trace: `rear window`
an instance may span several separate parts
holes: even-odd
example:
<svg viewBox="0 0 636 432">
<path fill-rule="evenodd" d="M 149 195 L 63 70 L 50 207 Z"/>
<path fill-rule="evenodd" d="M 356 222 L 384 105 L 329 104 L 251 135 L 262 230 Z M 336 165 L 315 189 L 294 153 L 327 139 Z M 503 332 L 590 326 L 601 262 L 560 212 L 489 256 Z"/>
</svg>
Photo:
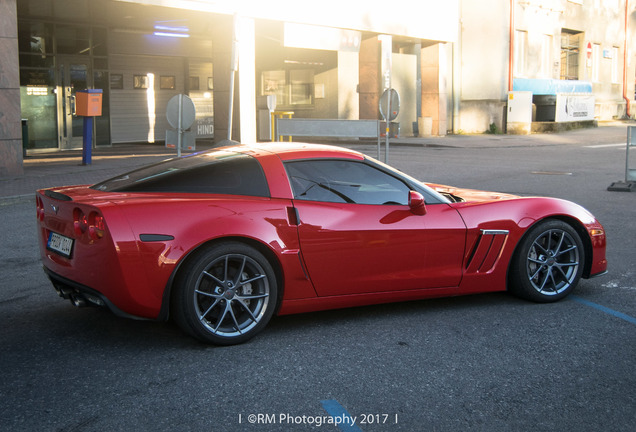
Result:
<svg viewBox="0 0 636 432">
<path fill-rule="evenodd" d="M 214 151 L 212 152 L 195 154 L 181 158 L 172 159 L 118 176 L 92 186 L 95 190 L 118 192 L 168 192 L 218 194 L 269 197 L 269 190 L 265 176 L 261 166 L 257 160 L 251 156 L 233 152 Z"/>
</svg>

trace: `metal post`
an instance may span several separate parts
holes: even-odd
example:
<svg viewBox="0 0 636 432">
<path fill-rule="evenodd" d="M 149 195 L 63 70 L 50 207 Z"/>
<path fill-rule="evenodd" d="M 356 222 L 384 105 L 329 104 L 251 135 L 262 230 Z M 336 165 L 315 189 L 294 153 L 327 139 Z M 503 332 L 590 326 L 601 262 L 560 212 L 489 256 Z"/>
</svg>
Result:
<svg viewBox="0 0 636 432">
<path fill-rule="evenodd" d="M 275 137 L 276 137 L 275 141 L 278 142 L 280 141 L 280 136 L 278 123 L 279 118 L 278 115 L 273 115 L 273 127 L 276 129 L 272 129 L 275 131 Z"/>
<path fill-rule="evenodd" d="M 232 132 L 233 110 L 234 87 L 235 72 L 236 71 L 232 70 L 230 78 L 230 88 L 229 105 L 228 126 L 228 130 L 227 139 L 230 140 L 232 139 Z"/>
<path fill-rule="evenodd" d="M 233 39 L 232 43 L 231 64 L 230 87 L 229 103 L 228 124 L 228 130 L 227 139 L 232 140 L 233 107 L 234 91 L 235 74 L 238 69 L 238 52 L 239 46 L 237 34 L 238 34 L 238 23 L 239 19 L 237 14 L 235 13 L 233 23 Z"/>
<path fill-rule="evenodd" d="M 391 87 L 389 84 L 388 91 L 387 116 L 386 119 L 386 131 L 385 154 L 385 163 L 389 165 L 389 137 L 390 133 L 391 113 L 391 102 L 392 96 L 391 91 Z"/>
<path fill-rule="evenodd" d="M 627 129 L 627 139 L 626 146 L 625 169 L 625 181 L 626 183 L 630 181 L 629 155 L 630 146 L 632 145 L 633 141 L 632 142 L 633 136 L 633 131 L 634 127 L 630 126 Z"/>
<path fill-rule="evenodd" d="M 381 122 L 379 119 L 377 122 L 377 159 L 380 160 L 381 148 Z"/>
<path fill-rule="evenodd" d="M 93 130 L 93 116 L 84 116 L 83 121 L 83 146 L 82 161 L 82 165 L 90 165 L 92 162 L 92 152 Z"/>
<path fill-rule="evenodd" d="M 384 116 L 386 123 L 386 138 L 385 159 L 385 163 L 389 164 L 389 140 L 391 116 L 392 109 L 391 108 L 391 92 L 392 86 L 391 82 L 392 74 L 392 54 L 393 50 L 392 43 L 392 35 L 379 35 L 378 38 L 381 42 L 382 75 L 383 75 L 384 81 L 383 85 L 388 98 L 387 106 L 387 110 Z"/>
<path fill-rule="evenodd" d="M 183 132 L 182 127 L 182 123 L 183 101 L 183 94 L 178 94 L 178 116 L 177 139 L 177 157 L 181 157 L 182 137 Z"/>
<path fill-rule="evenodd" d="M 630 147 L 636 147 L 636 137 L 634 133 L 636 131 L 636 127 L 632 126 L 628 126 L 628 139 L 626 149 L 626 164 L 625 179 L 626 183 L 631 183 L 635 188 L 636 184 L 636 168 L 632 166 L 630 169 Z"/>
<path fill-rule="evenodd" d="M 627 129 L 627 133 L 625 171 L 625 180 L 614 182 L 606 189 L 609 191 L 618 191 L 629 192 L 636 191 L 636 169 L 630 169 L 630 147 L 636 147 L 636 142 L 634 142 L 635 137 L 634 134 L 636 127 L 630 125 Z"/>
</svg>

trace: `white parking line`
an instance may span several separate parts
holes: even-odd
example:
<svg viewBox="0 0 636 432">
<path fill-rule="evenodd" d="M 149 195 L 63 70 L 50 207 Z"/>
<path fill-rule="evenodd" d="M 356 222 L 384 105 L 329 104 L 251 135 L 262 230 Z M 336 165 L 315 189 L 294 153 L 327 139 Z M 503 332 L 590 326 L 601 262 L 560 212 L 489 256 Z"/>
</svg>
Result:
<svg viewBox="0 0 636 432">
<path fill-rule="evenodd" d="M 615 144 L 606 144 L 592 145 L 584 146 L 587 148 L 600 148 L 619 147 L 625 147 L 626 145 L 626 143 L 619 143 Z"/>
</svg>

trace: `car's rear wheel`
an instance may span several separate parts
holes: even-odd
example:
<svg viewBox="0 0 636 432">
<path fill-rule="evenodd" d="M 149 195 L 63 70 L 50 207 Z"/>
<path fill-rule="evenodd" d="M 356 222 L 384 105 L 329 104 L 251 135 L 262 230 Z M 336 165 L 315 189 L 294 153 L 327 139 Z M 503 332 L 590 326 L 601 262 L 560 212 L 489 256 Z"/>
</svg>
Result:
<svg viewBox="0 0 636 432">
<path fill-rule="evenodd" d="M 521 297 L 540 302 L 547 302 L 556 301 L 568 295 L 579 282 L 584 266 L 584 250 L 580 235 L 568 224 L 559 220 L 547 220 L 532 227 L 522 240 L 511 262 L 509 286 L 511 292 Z"/>
<path fill-rule="evenodd" d="M 176 323 L 187 333 L 204 342 L 220 345 L 229 345 L 245 342 L 262 330 L 269 321 L 276 307 L 278 289 L 275 273 L 269 261 L 257 250 L 245 244 L 234 242 L 227 242 L 208 247 L 197 254 L 182 268 L 176 281 L 173 306 L 173 312 Z"/>
</svg>

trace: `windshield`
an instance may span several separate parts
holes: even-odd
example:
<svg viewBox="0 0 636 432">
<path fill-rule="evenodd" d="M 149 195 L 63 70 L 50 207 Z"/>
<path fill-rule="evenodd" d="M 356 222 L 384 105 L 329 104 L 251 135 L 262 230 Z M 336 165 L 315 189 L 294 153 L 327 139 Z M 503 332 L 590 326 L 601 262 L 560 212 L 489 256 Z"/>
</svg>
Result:
<svg viewBox="0 0 636 432">
<path fill-rule="evenodd" d="M 441 194 L 424 184 L 422 182 L 395 168 L 368 156 L 364 156 L 366 160 L 385 170 L 390 171 L 400 176 L 404 180 L 416 191 L 420 193 L 425 197 L 427 204 L 446 203 L 450 203 L 451 201 Z"/>
</svg>

